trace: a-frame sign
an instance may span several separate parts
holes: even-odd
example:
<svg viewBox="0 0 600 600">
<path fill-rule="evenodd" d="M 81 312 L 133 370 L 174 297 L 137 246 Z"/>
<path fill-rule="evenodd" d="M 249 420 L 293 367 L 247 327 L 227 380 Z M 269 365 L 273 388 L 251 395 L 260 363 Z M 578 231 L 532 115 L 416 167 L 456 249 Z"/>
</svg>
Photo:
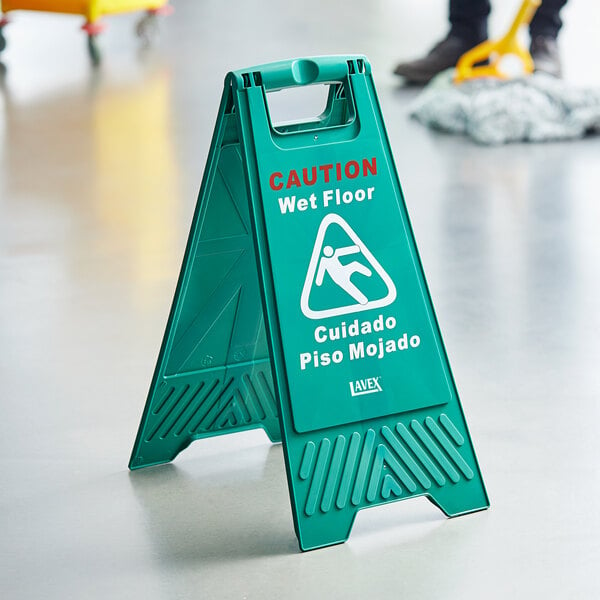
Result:
<svg viewBox="0 0 600 600">
<path fill-rule="evenodd" d="M 195 439 L 263 426 L 272 441 L 282 440 L 296 533 L 303 551 L 347 540 L 356 514 L 362 508 L 424 494 L 450 517 L 487 508 L 489 504 L 429 294 L 395 168 L 368 62 L 361 56 L 335 56 L 285 61 L 228 73 L 208 159 L 173 304 L 130 463 L 132 469 L 168 462 Z M 325 112 L 313 120 L 277 125 L 271 121 L 266 93 L 279 89 L 320 83 L 330 86 Z"/>
</svg>

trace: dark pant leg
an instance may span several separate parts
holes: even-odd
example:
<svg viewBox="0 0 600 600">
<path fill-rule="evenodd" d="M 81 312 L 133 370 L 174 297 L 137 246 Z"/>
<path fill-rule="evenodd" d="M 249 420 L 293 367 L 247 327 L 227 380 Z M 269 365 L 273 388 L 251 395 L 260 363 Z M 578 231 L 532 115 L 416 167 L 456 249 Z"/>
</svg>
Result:
<svg viewBox="0 0 600 600">
<path fill-rule="evenodd" d="M 539 36 L 556 38 L 562 25 L 559 13 L 563 6 L 566 4 L 567 0 L 543 0 L 530 24 L 530 32 L 532 39 Z"/>
<path fill-rule="evenodd" d="M 489 0 L 450 0 L 449 13 L 449 18 L 451 26 L 450 34 L 454 35 L 474 44 L 475 44 L 487 39 L 487 19 L 490 12 L 490 4 Z"/>
</svg>

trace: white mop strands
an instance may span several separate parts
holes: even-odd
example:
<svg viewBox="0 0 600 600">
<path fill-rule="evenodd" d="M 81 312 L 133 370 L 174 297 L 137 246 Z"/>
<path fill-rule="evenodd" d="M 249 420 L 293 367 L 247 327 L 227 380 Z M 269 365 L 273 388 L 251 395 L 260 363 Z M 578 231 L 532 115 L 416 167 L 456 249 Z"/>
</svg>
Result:
<svg viewBox="0 0 600 600">
<path fill-rule="evenodd" d="M 454 69 L 450 69 L 435 77 L 415 100 L 410 111 L 411 116 L 423 124 L 436 130 L 467 135 L 480 144 L 494 145 L 512 142 L 536 142 L 577 139 L 591 133 L 600 133 L 600 89 L 577 89 L 554 77 L 540 73 L 509 80 L 502 80 L 494 78 L 480 78 L 469 80 L 457 85 L 453 83 Z"/>
</svg>

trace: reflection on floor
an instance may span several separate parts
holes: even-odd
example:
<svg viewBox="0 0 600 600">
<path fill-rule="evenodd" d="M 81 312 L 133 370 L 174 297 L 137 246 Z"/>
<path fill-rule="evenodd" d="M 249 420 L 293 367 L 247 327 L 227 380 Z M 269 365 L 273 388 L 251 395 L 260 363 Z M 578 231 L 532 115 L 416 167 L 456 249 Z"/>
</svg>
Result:
<svg viewBox="0 0 600 600">
<path fill-rule="evenodd" d="M 0 448 L 1 504 L 0 588 L 6 598 L 365 598 L 419 597 L 452 599 L 517 597 L 595 598 L 600 591 L 594 568 L 600 559 L 600 520 L 590 501 L 600 489 L 597 471 L 598 442 L 600 251 L 597 241 L 600 140 L 592 138 L 576 143 L 481 148 L 462 138 L 435 134 L 406 119 L 407 106 L 419 89 L 401 87 L 389 74 L 396 60 L 423 51 L 444 29 L 445 2 L 410 3 L 310 2 L 292 6 L 272 1 L 264 3 L 174 2 L 178 13 L 161 24 L 162 36 L 153 50 L 138 53 L 132 29 L 138 16 L 115 17 L 100 41 L 105 60 L 99 71 L 90 70 L 77 18 L 17 13 L 7 29 L 0 92 L 0 376 L 4 428 Z M 364 51 L 371 61 L 397 165 L 438 316 L 491 499 L 491 511 L 449 521 L 423 499 L 362 512 L 347 544 L 302 555 L 297 552 L 280 446 L 271 447 L 260 431 L 196 442 L 171 465 L 129 474 L 126 465 L 164 329 L 209 144 L 226 70 L 293 56 Z M 600 85 L 598 71 L 588 58 L 600 52 L 593 26 L 600 16 L 596 3 L 568 3 L 561 42 L 567 76 L 576 84 Z M 492 26 L 502 27 L 513 9 L 496 5 Z"/>
</svg>

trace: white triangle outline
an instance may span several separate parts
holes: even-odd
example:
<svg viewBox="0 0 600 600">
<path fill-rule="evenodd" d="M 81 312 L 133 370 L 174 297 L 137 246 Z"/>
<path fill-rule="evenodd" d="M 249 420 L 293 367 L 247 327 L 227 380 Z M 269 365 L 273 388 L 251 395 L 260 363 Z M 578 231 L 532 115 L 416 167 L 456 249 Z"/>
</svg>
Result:
<svg viewBox="0 0 600 600">
<path fill-rule="evenodd" d="M 309 265 L 301 296 L 301 309 L 304 315 L 311 319 L 320 319 L 384 307 L 395 301 L 397 294 L 395 285 L 385 270 L 350 226 L 342 217 L 335 213 L 330 213 L 323 218 L 318 230 Z M 341 226 L 368 261 L 387 286 L 388 292 L 385 297 L 377 300 L 369 301 L 365 304 L 356 303 L 344 306 L 321 310 L 314 310 L 309 307 L 309 297 L 317 268 L 325 235 L 328 228 L 333 223 Z"/>
</svg>

